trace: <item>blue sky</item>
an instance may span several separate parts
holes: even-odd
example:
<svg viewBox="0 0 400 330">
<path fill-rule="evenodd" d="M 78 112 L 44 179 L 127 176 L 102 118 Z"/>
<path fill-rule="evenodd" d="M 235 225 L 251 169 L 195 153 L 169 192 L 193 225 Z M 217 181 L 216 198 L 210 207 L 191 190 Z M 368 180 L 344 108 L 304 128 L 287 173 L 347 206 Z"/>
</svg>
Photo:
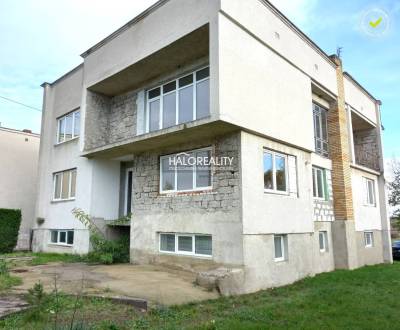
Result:
<svg viewBox="0 0 400 330">
<path fill-rule="evenodd" d="M 7 97 L 40 109 L 42 104 L 42 91 L 40 84 L 45 81 L 51 82 L 81 62 L 80 54 L 94 44 L 115 30 L 156 1 L 154 0 L 115 0 L 111 1 L 93 0 L 80 1 L 76 0 L 27 0 L 23 1 L 4 0 L 0 1 L 0 96 Z M 382 116 L 385 129 L 384 136 L 385 158 L 400 157 L 400 114 L 400 7 L 400 1 L 390 0 L 367 1 L 363 0 L 338 0 L 334 1 L 310 0 L 274 0 L 273 3 L 328 54 L 335 53 L 338 46 L 343 47 L 342 56 L 345 70 L 349 72 L 377 98 L 383 100 Z M 6 101 L 0 98 L 0 121 L 2 126 L 20 129 L 29 128 L 36 132 L 40 131 L 41 113 Z M 390 24 L 387 32 L 379 36 L 371 36 L 362 29 L 361 20 L 362 14 L 373 8 L 383 9 L 388 15 Z"/>
</svg>

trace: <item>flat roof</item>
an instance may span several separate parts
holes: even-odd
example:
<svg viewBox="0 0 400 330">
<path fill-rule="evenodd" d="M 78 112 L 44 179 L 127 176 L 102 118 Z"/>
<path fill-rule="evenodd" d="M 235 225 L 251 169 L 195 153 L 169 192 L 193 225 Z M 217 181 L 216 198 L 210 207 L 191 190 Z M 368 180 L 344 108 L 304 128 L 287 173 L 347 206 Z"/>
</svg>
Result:
<svg viewBox="0 0 400 330">
<path fill-rule="evenodd" d="M 40 138 L 40 134 L 31 132 L 32 133 L 27 132 L 27 131 L 15 129 L 6 127 L 0 126 L 0 130 L 5 131 L 12 133 L 20 134 L 23 135 L 27 135 Z"/>
</svg>

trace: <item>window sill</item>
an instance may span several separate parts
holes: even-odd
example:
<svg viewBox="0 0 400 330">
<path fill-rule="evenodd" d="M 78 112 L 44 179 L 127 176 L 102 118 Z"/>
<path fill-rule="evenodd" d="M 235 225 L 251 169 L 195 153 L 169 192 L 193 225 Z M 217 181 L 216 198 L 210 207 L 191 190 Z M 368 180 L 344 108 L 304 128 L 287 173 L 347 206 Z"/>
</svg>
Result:
<svg viewBox="0 0 400 330">
<path fill-rule="evenodd" d="M 75 201 L 75 198 L 70 198 L 68 199 L 52 200 L 51 201 L 52 204 L 67 202 Z"/>
<path fill-rule="evenodd" d="M 189 257 L 203 259 L 212 259 L 212 255 L 204 255 L 188 253 L 176 252 L 163 251 L 159 251 L 160 254 L 163 255 L 173 255 L 179 257 Z"/>
<path fill-rule="evenodd" d="M 377 207 L 376 204 L 365 204 L 364 202 L 363 206 L 365 207 L 376 208 Z"/>
<path fill-rule="evenodd" d="M 48 243 L 49 246 L 60 247 L 72 248 L 73 246 L 73 244 L 69 244 L 57 243 Z"/>
<path fill-rule="evenodd" d="M 55 147 L 59 147 L 58 146 L 66 144 L 73 141 L 77 141 L 79 138 L 79 136 L 75 137 L 71 139 L 61 142 L 57 143 L 54 144 Z"/>
<path fill-rule="evenodd" d="M 283 259 L 274 259 L 274 261 L 275 263 L 279 264 L 283 263 L 287 261 L 284 257 Z"/>
<path fill-rule="evenodd" d="M 266 189 L 264 189 L 264 193 L 269 194 L 277 195 L 286 196 L 290 196 L 289 192 L 285 191 L 278 191 Z"/>
<path fill-rule="evenodd" d="M 213 191 L 212 187 L 208 188 L 205 188 L 197 190 L 179 191 L 171 191 L 159 192 L 159 195 L 162 196 L 176 196 L 197 195 L 208 194 L 212 193 L 212 194 L 217 192 Z"/>
</svg>

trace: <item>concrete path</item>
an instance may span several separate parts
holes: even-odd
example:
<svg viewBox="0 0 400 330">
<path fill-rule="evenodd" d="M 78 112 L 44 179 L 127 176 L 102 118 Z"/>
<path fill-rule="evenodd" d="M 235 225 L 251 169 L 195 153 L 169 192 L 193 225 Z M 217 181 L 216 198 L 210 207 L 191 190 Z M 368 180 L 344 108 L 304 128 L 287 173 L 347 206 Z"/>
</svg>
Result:
<svg viewBox="0 0 400 330">
<path fill-rule="evenodd" d="M 25 309 L 29 306 L 29 304 L 20 298 L 15 296 L 0 296 L 0 319 L 1 319 L 8 315 L 12 313 L 18 312 Z"/>
<path fill-rule="evenodd" d="M 12 289 L 16 293 L 24 293 L 38 281 L 42 283 L 46 291 L 50 291 L 54 289 L 55 277 L 57 281 L 57 288 L 67 293 L 78 293 L 82 291 L 88 294 L 98 294 L 104 296 L 122 296 L 145 299 L 151 304 L 172 305 L 217 298 L 219 294 L 211 292 L 193 284 L 195 280 L 195 274 L 189 272 L 172 270 L 161 266 L 151 265 L 133 265 L 129 264 L 113 265 L 100 265 L 92 266 L 82 263 L 52 263 L 46 265 L 21 267 L 13 270 L 13 274 L 22 278 L 23 284 Z"/>
</svg>

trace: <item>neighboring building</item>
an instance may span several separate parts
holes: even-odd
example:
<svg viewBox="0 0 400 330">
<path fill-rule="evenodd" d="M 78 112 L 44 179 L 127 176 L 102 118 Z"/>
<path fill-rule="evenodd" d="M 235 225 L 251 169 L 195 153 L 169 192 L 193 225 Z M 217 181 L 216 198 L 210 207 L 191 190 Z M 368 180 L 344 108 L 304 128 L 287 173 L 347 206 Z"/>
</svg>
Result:
<svg viewBox="0 0 400 330">
<path fill-rule="evenodd" d="M 35 206 L 37 190 L 37 178 L 39 153 L 40 135 L 32 133 L 30 130 L 18 130 L 2 127 L 0 126 L 0 204 L 0 208 L 15 209 L 20 209 L 22 216 L 19 234 L 16 250 L 30 250 L 30 244 L 31 230 L 33 226 L 35 213 Z"/>
<path fill-rule="evenodd" d="M 35 228 L 34 250 L 85 253 L 89 250 L 89 232 L 70 213 L 74 207 L 81 208 L 102 224 L 131 212 L 131 262 L 136 263 L 160 262 L 178 264 L 188 267 L 199 263 L 205 268 L 225 267 L 227 272 L 218 284 L 224 294 L 254 291 L 263 288 L 286 284 L 307 276 L 340 268 L 351 269 L 365 265 L 392 261 L 383 172 L 380 112 L 380 103 L 347 73 L 343 73 L 340 58 L 327 55 L 267 1 L 213 0 L 171 0 L 159 2 L 83 54 L 84 63 L 52 83 L 44 83 L 44 99 L 37 216 L 45 221 Z M 228 159 L 233 164 L 172 168 L 171 159 L 187 159 L 191 156 L 201 159 Z"/>
</svg>

